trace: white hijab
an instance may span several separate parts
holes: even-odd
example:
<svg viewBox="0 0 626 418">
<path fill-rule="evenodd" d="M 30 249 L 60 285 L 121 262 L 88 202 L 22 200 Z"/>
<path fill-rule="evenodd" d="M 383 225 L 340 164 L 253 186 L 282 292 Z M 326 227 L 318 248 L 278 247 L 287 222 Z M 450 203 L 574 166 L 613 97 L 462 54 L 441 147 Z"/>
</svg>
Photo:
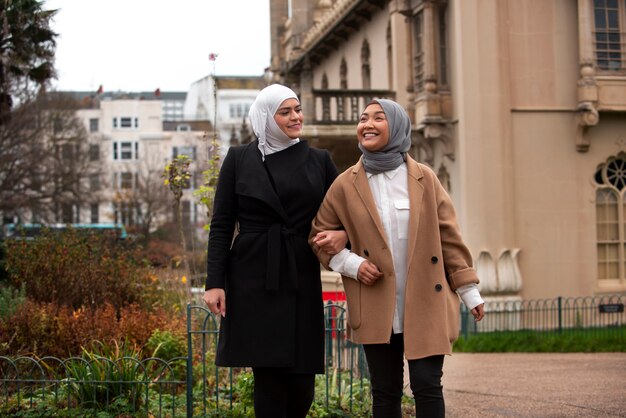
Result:
<svg viewBox="0 0 626 418">
<path fill-rule="evenodd" d="M 285 86 L 278 84 L 274 84 L 265 88 L 260 92 L 251 106 L 249 112 L 249 118 L 254 133 L 258 139 L 258 147 L 262 155 L 263 162 L 265 160 L 265 156 L 271 154 L 281 151 L 299 142 L 300 138 L 292 139 L 285 134 L 279 127 L 273 117 L 283 102 L 288 99 L 293 98 L 299 101 L 298 97 L 292 90 Z"/>
</svg>

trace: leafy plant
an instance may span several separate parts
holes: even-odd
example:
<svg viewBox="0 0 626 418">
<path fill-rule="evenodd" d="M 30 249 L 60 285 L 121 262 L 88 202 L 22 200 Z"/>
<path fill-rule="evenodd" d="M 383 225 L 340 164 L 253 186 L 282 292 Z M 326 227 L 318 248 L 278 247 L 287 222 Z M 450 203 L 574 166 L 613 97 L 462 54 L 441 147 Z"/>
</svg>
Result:
<svg viewBox="0 0 626 418">
<path fill-rule="evenodd" d="M 187 349 L 185 337 L 182 335 L 176 335 L 170 331 L 162 331 L 158 329 L 155 329 L 146 344 L 147 349 L 152 352 L 151 357 L 157 357 L 166 360 L 173 359 L 179 357 L 186 357 L 187 353 Z"/>
<path fill-rule="evenodd" d="M 71 359 L 66 362 L 66 377 L 63 386 L 67 391 L 67 397 L 76 401 L 79 406 L 99 409 L 107 407 L 114 401 L 118 400 L 135 411 L 146 401 L 143 395 L 145 391 L 144 386 L 150 383 L 141 364 L 142 352 L 135 346 L 127 342 L 121 345 L 115 343 L 113 347 L 100 343 L 96 344 L 100 352 L 83 349 L 83 356 L 79 359 Z"/>
<path fill-rule="evenodd" d="M 23 284 L 18 290 L 10 286 L 0 286 L 0 320 L 13 314 L 26 299 L 25 284 Z"/>
<path fill-rule="evenodd" d="M 210 156 L 209 161 L 209 166 L 206 171 L 202 171 L 203 181 L 199 188 L 193 192 L 195 197 L 199 198 L 200 203 L 206 208 L 207 219 L 211 219 L 212 215 L 214 198 L 217 182 L 219 176 L 220 162 L 219 144 L 215 132 L 210 146 L 207 151 Z M 210 225 L 205 225 L 205 230 L 208 230 Z"/>
<path fill-rule="evenodd" d="M 181 200 L 183 195 L 184 189 L 188 187 L 191 177 L 190 165 L 194 162 L 188 155 L 180 154 L 167 164 L 162 175 L 165 179 L 164 184 L 168 186 L 173 195 L 174 200 L 173 204 L 175 211 L 183 253 L 186 252 L 187 247 L 185 234 L 182 219 L 182 209 Z M 186 271 L 189 271 L 189 267 L 184 257 Z"/>
<path fill-rule="evenodd" d="M 351 375 L 350 371 L 333 368 L 330 376 L 320 375 L 316 376 L 316 403 L 320 403 L 313 409 L 318 411 L 316 415 L 310 415 L 313 417 L 320 417 L 333 416 L 331 417 L 368 416 L 371 409 L 371 403 L 370 394 L 371 392 L 369 380 Z M 328 387 L 326 381 L 328 378 Z"/>
</svg>

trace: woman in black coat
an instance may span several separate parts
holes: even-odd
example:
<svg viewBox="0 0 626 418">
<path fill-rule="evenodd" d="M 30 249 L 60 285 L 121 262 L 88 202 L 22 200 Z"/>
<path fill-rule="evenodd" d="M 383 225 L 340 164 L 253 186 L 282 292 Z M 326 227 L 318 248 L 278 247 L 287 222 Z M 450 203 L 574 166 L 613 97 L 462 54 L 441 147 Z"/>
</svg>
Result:
<svg viewBox="0 0 626 418">
<path fill-rule="evenodd" d="M 299 101 L 292 89 L 276 84 L 261 90 L 250 110 L 251 125 L 258 139 L 246 145 L 230 148 L 223 162 L 216 191 L 208 245 L 208 268 L 204 300 L 213 313 L 222 315 L 216 361 L 217 366 L 252 367 L 255 381 L 254 405 L 256 417 L 305 417 L 313 400 L 315 374 L 324 373 L 324 325 L 319 262 L 307 242 L 312 221 L 327 190 L 338 174 L 327 151 L 310 148 L 306 141 L 300 140 L 303 118 Z"/>
</svg>

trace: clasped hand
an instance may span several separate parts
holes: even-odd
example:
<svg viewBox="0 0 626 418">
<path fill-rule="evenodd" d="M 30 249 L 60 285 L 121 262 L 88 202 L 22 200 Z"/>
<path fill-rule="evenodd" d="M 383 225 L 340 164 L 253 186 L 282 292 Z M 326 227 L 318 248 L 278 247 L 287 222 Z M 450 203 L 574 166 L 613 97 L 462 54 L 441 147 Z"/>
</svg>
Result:
<svg viewBox="0 0 626 418">
<path fill-rule="evenodd" d="M 347 234 L 344 230 L 331 230 L 329 231 L 322 231 L 318 233 L 313 237 L 312 242 L 320 248 L 321 250 L 329 255 L 334 255 L 338 254 L 341 250 L 345 248 L 348 241 Z"/>
</svg>

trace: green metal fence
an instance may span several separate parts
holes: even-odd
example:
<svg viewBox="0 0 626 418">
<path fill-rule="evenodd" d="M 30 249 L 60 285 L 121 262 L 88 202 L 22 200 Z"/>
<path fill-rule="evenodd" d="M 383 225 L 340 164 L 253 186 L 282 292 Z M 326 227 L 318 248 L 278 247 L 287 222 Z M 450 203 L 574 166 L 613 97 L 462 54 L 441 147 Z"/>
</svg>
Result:
<svg viewBox="0 0 626 418">
<path fill-rule="evenodd" d="M 204 307 L 188 305 L 188 340 L 187 393 L 187 411 L 195 411 L 191 416 L 198 414 L 205 416 L 213 410 L 225 410 L 241 409 L 241 396 L 237 392 L 237 379 L 250 370 L 238 368 L 225 368 L 215 367 L 213 362 L 219 329 L 217 318 Z M 328 410 L 333 402 L 337 403 L 344 399 L 344 405 L 350 412 L 354 398 L 369 397 L 369 390 L 367 368 L 362 346 L 350 343 L 347 338 L 346 309 L 341 304 L 327 303 L 325 307 L 325 356 L 324 399 L 321 400 Z M 200 387 L 194 374 L 194 366 L 196 376 L 201 376 Z"/>
<path fill-rule="evenodd" d="M 204 307 L 187 305 L 188 357 L 167 360 L 156 358 L 141 359 L 131 353 L 123 353 L 113 358 L 93 354 L 61 360 L 53 357 L 0 357 L 0 415 L 51 416 L 45 409 L 51 406 L 68 413 L 63 416 L 93 416 L 95 411 L 110 411 L 110 416 L 167 417 L 228 416 L 249 416 L 253 413 L 250 398 L 246 401 L 246 392 L 250 394 L 250 370 L 216 367 L 214 361 L 219 325 L 218 319 Z M 626 337 L 626 314 L 624 310 L 625 295 L 608 295 L 595 297 L 530 300 L 487 301 L 486 306 L 487 315 L 483 321 L 476 323 L 464 307 L 461 312 L 461 332 L 466 337 L 492 332 L 522 331 L 526 330 L 559 333 L 581 329 L 601 333 L 619 333 L 620 337 Z M 324 388 L 316 393 L 316 403 L 328 409 L 340 407 L 348 412 L 358 407 L 361 414 L 368 405 L 370 395 L 366 363 L 361 346 L 350 343 L 347 339 L 346 310 L 341 303 L 325 304 L 326 360 L 326 375 L 317 377 Z M 33 415 L 26 415 L 23 411 L 31 411 Z"/>
<path fill-rule="evenodd" d="M 159 358 L 141 359 L 131 353 L 123 353 L 116 359 L 93 354 L 61 360 L 53 357 L 0 357 L 0 415 L 5 416 L 56 416 L 44 411 L 51 407 L 64 411 L 64 416 L 105 416 L 101 412 L 109 412 L 111 416 L 162 417 L 252 416 L 251 396 L 246 400 L 246 390 L 250 388 L 250 370 L 216 367 L 214 361 L 219 325 L 217 318 L 204 307 L 187 305 L 188 356 L 167 361 Z M 366 365 L 361 347 L 350 343 L 346 337 L 346 312 L 342 305 L 329 303 L 325 307 L 326 351 L 326 375 L 318 377 L 324 388 L 316 393 L 316 403 L 324 405 L 327 409 L 341 407 L 348 411 L 352 410 L 354 402 L 369 403 L 370 396 Z"/>
<path fill-rule="evenodd" d="M 119 402 L 124 399 L 124 413 L 133 413 L 133 416 L 179 416 L 176 399 L 181 387 L 185 382 L 177 376 L 176 366 L 184 365 L 185 357 L 166 361 L 156 358 L 139 359 L 135 357 L 124 356 L 116 359 L 111 359 L 99 356 L 75 357 L 62 360 L 54 357 L 35 358 L 31 357 L 0 357 L 0 415 L 13 416 L 19 413 L 24 416 L 28 410 L 32 416 L 52 416 L 48 409 L 72 410 L 74 416 L 90 416 L 94 411 L 107 410 L 113 411 L 120 407 Z"/>
<path fill-rule="evenodd" d="M 626 336 L 626 314 L 623 309 L 626 296 L 617 294 L 592 297 L 577 297 L 567 298 L 559 297 L 552 299 L 526 300 L 508 298 L 508 300 L 486 300 L 485 305 L 485 318 L 479 322 L 475 322 L 470 312 L 463 305 L 461 311 L 461 334 L 466 338 L 480 333 L 491 332 L 530 331 L 539 331 L 547 333 L 560 333 L 572 330 L 586 330 L 593 333 L 604 334 L 619 333 Z"/>
</svg>

